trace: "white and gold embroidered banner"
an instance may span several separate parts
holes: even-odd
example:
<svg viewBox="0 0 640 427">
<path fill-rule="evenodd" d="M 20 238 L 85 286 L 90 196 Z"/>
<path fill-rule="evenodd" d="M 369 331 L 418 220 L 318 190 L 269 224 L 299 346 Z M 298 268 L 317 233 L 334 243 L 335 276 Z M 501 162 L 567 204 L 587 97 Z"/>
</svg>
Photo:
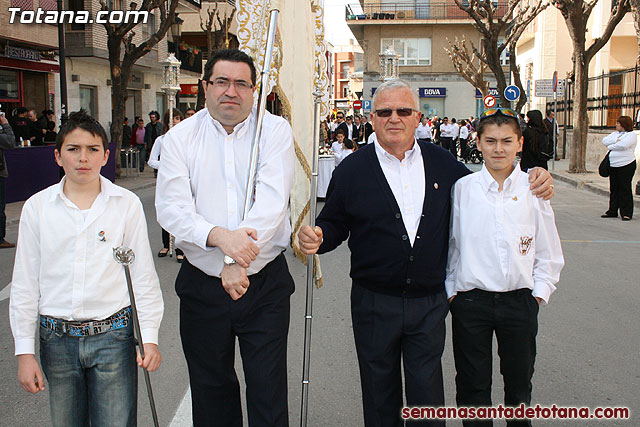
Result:
<svg viewBox="0 0 640 427">
<path fill-rule="evenodd" d="M 314 119 L 314 101 L 313 92 L 318 89 L 323 92 L 323 101 L 321 105 L 321 118 L 328 114 L 329 85 L 324 40 L 324 29 L 322 0 L 280 0 L 280 12 L 278 18 L 278 29 L 273 53 L 272 68 L 267 93 L 275 92 L 282 104 L 283 115 L 292 125 L 297 160 L 290 202 L 292 226 L 293 230 L 292 241 L 294 252 L 299 259 L 306 260 L 305 256 L 300 252 L 297 242 L 297 233 L 302 224 L 308 224 Z M 238 23 L 237 35 L 241 49 L 253 58 L 259 71 L 263 68 L 270 11 L 270 0 L 236 0 L 236 19 Z M 316 284 L 321 285 L 321 276 L 319 266 L 316 273 Z"/>
</svg>

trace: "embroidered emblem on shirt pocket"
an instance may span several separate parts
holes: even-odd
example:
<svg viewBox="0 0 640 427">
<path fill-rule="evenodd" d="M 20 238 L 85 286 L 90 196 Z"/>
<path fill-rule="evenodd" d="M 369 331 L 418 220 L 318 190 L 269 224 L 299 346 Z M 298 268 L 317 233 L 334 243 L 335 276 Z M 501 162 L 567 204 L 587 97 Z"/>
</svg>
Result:
<svg viewBox="0 0 640 427">
<path fill-rule="evenodd" d="M 520 255 L 525 256 L 529 253 L 532 246 L 533 241 L 533 237 L 528 235 L 524 235 L 526 236 L 520 236 L 519 249 L 519 251 Z"/>
</svg>

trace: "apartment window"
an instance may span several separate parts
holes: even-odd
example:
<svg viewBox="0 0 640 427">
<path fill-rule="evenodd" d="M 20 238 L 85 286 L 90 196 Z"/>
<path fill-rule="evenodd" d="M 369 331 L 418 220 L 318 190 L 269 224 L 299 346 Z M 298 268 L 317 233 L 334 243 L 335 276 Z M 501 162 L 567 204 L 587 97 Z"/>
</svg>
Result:
<svg viewBox="0 0 640 427">
<path fill-rule="evenodd" d="M 107 0 L 107 7 L 111 10 L 122 10 L 122 4 L 121 0 Z"/>
<path fill-rule="evenodd" d="M 341 78 L 344 79 L 348 79 L 350 75 L 350 66 L 348 65 L 344 65 L 342 70 L 342 74 Z"/>
<path fill-rule="evenodd" d="M 68 8 L 67 10 L 76 12 L 85 11 L 84 4 L 84 0 L 68 0 Z M 70 31 L 85 31 L 85 24 L 79 23 L 69 23 L 68 27 Z"/>
<path fill-rule="evenodd" d="M 155 33 L 156 25 L 155 15 L 154 14 L 150 12 L 148 16 L 148 19 L 147 24 L 142 24 L 143 26 L 143 35 L 145 39 L 149 39 L 150 35 Z"/>
<path fill-rule="evenodd" d="M 509 54 L 508 47 L 506 47 L 502 52 L 500 56 L 500 65 L 503 66 L 508 66 L 509 64 Z M 504 38 L 499 38 L 498 43 L 499 48 L 502 44 L 504 44 L 505 40 Z"/>
<path fill-rule="evenodd" d="M 391 47 L 399 56 L 399 65 L 412 65 L 416 66 L 421 65 L 431 65 L 431 38 L 387 38 L 381 40 L 381 51 L 383 52 Z"/>
<path fill-rule="evenodd" d="M 343 86 L 343 98 L 349 98 L 350 94 L 350 90 L 349 86 L 345 86 L 344 88 Z"/>
<path fill-rule="evenodd" d="M 86 110 L 89 115 L 97 119 L 97 112 L 96 96 L 97 88 L 92 86 L 86 86 L 80 85 L 80 107 L 85 110 Z"/>
</svg>

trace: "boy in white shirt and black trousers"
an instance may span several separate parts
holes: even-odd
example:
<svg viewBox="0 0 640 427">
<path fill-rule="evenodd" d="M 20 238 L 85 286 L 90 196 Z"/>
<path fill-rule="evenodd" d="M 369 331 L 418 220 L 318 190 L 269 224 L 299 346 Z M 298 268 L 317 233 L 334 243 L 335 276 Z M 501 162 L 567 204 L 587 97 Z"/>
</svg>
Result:
<svg viewBox="0 0 640 427">
<path fill-rule="evenodd" d="M 109 158 L 107 135 L 100 124 L 82 110 L 71 114 L 57 136 L 55 157 L 66 176 L 58 183 L 32 196 L 23 206 L 11 289 L 10 318 L 18 364 L 18 380 L 26 391 L 34 394 L 45 389 L 43 370 L 49 383 L 51 416 L 53 427 L 70 427 L 92 425 L 136 426 L 137 409 L 137 364 L 150 371 L 158 369 L 162 358 L 157 347 L 159 329 L 163 311 L 163 300 L 151 253 L 143 207 L 137 196 L 100 176 L 100 171 Z M 136 357 L 130 302 L 124 270 L 113 257 L 113 248 L 121 246 L 132 248 L 136 258 L 130 268 L 146 358 Z M 35 339 L 39 334 L 41 370 L 35 356 Z"/>
<path fill-rule="evenodd" d="M 452 214 L 447 274 L 445 285 L 452 315 L 453 345 L 456 370 L 457 405 L 467 407 L 491 407 L 492 343 L 494 331 L 497 339 L 500 368 L 504 380 L 505 406 L 516 407 L 521 404 L 530 405 L 536 348 L 538 306 L 548 303 L 550 296 L 555 290 L 564 261 L 550 203 L 532 195 L 527 176 L 516 161 L 516 153 L 522 150 L 522 135 L 515 111 L 507 109 L 495 108 L 484 112 L 477 128 L 478 148 L 482 152 L 485 163 L 481 171 L 459 179 L 452 190 Z M 530 420 L 507 420 L 507 426 L 530 425 Z M 463 421 L 464 425 L 492 425 L 491 421 Z"/>
</svg>

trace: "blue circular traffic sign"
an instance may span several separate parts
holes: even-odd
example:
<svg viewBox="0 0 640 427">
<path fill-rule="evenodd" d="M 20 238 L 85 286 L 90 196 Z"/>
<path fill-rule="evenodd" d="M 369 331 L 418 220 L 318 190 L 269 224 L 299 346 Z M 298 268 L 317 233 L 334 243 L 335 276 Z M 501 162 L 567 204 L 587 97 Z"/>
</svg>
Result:
<svg viewBox="0 0 640 427">
<path fill-rule="evenodd" d="M 517 86 L 513 85 L 510 85 L 505 88 L 504 95 L 506 100 L 511 101 L 516 101 L 520 96 L 520 90 Z"/>
</svg>

